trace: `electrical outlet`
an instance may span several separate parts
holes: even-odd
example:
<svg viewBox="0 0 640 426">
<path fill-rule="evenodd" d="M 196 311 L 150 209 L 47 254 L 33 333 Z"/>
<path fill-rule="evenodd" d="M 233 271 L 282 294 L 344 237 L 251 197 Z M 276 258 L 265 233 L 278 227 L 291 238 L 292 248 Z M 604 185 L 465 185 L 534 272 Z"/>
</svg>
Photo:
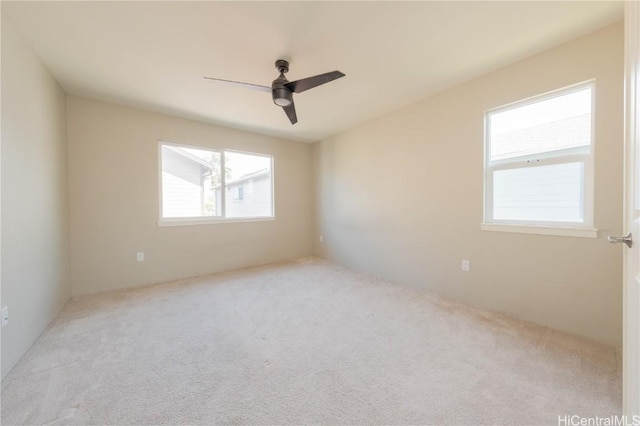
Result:
<svg viewBox="0 0 640 426">
<path fill-rule="evenodd" d="M 320 235 L 319 240 L 322 244 L 324 240 L 323 235 Z"/>
<path fill-rule="evenodd" d="M 8 306 L 6 306 L 2 308 L 1 315 L 1 326 L 3 327 L 7 325 L 9 321 L 9 313 Z"/>
<path fill-rule="evenodd" d="M 137 262 L 143 262 L 145 260 L 144 256 L 144 252 L 138 252 L 137 255 Z"/>
<path fill-rule="evenodd" d="M 468 260 L 462 260 L 461 263 L 461 267 L 462 271 L 469 272 L 470 270 L 470 261 Z"/>
</svg>

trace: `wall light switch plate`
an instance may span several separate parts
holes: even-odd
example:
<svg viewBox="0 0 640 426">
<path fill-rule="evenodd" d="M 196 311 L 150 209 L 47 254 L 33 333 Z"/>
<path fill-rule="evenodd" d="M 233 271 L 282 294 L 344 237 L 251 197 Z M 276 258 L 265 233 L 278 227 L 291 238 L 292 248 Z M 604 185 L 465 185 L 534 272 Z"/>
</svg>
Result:
<svg viewBox="0 0 640 426">
<path fill-rule="evenodd" d="M 145 260 L 144 257 L 144 252 L 138 252 L 137 255 L 137 262 L 143 262 Z"/>
<path fill-rule="evenodd" d="M 324 241 L 323 235 L 320 235 L 319 240 L 321 243 Z"/>
<path fill-rule="evenodd" d="M 6 306 L 2 308 L 1 315 L 1 326 L 3 327 L 7 325 L 9 321 L 9 313 L 8 306 Z"/>
<path fill-rule="evenodd" d="M 468 260 L 462 260 L 461 263 L 461 267 L 462 271 L 469 272 L 470 268 L 470 261 Z"/>
</svg>

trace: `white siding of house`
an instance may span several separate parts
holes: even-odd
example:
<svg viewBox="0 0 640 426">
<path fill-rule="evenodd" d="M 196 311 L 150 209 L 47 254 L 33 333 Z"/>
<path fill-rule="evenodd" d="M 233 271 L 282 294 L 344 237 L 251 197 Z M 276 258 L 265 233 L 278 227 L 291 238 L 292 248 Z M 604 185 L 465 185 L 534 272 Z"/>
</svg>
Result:
<svg viewBox="0 0 640 426">
<path fill-rule="evenodd" d="M 203 215 L 202 201 L 203 192 L 202 181 L 202 173 L 200 164 L 194 162 L 184 157 L 165 147 L 162 147 L 162 183 L 163 217 L 197 217 Z"/>
<path fill-rule="evenodd" d="M 272 201 L 272 191 L 271 178 L 269 173 L 252 179 L 227 186 L 226 191 L 226 217 L 234 218 L 235 217 L 259 217 L 270 216 L 273 214 Z M 237 200 L 236 195 L 239 187 L 243 187 L 244 195 L 243 200 Z"/>
</svg>

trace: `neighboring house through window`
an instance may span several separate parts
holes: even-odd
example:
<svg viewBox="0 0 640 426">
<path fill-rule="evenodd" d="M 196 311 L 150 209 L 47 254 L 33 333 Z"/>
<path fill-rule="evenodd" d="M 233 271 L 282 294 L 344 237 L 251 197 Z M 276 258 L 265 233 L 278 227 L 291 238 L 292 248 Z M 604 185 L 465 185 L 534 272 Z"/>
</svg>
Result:
<svg viewBox="0 0 640 426">
<path fill-rule="evenodd" d="M 228 180 L 225 186 L 226 187 L 227 199 L 233 198 L 233 202 L 226 205 L 227 214 L 233 217 L 253 217 L 264 211 L 266 207 L 270 205 L 271 188 L 271 174 L 269 168 L 264 168 L 251 173 L 240 176 L 238 179 Z M 216 188 L 216 197 L 219 201 L 221 195 L 220 188 Z"/>
</svg>

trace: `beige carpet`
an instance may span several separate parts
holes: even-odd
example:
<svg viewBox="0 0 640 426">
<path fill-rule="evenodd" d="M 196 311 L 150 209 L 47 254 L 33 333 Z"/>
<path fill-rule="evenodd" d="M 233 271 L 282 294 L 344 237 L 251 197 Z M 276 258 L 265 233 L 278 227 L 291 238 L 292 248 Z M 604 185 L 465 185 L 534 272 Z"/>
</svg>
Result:
<svg viewBox="0 0 640 426">
<path fill-rule="evenodd" d="M 619 361 L 615 349 L 448 301 L 435 295 L 378 280 L 317 259 L 307 260 L 239 271 L 125 291 L 73 299 L 2 384 L 2 424 L 454 424 L 558 425 L 558 415 L 609 416 L 621 412 L 621 386 Z"/>
</svg>

